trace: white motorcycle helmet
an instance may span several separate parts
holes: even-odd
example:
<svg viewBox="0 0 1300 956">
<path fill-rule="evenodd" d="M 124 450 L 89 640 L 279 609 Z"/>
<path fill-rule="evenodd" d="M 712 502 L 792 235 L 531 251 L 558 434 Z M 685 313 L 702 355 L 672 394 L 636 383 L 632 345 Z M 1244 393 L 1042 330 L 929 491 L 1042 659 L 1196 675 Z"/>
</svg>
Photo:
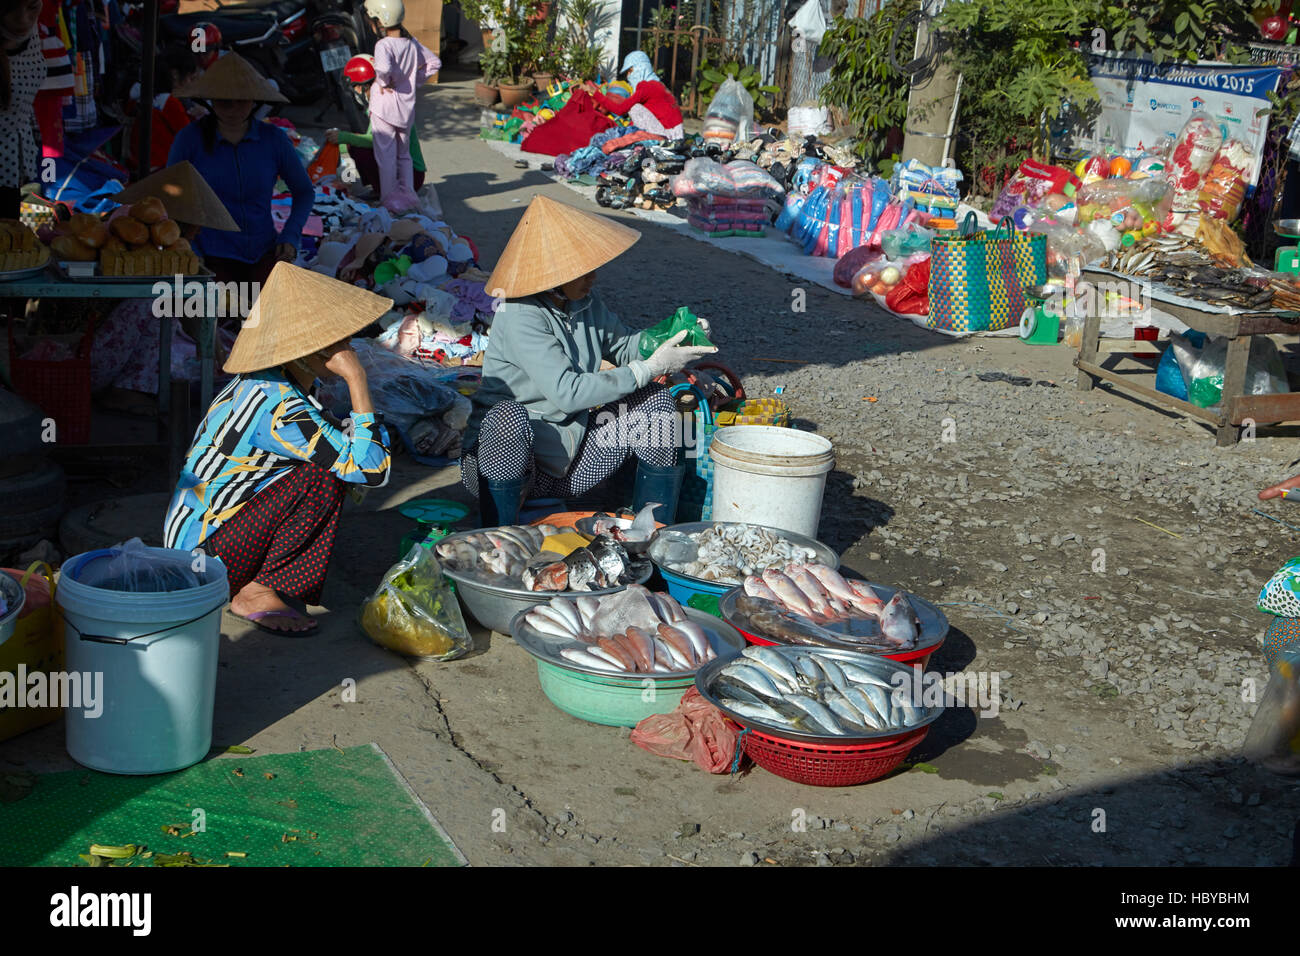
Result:
<svg viewBox="0 0 1300 956">
<path fill-rule="evenodd" d="M 379 21 L 380 25 L 385 28 L 395 27 L 401 24 L 404 18 L 404 6 L 402 0 L 365 0 L 365 10 L 368 16 L 372 17 Z"/>
</svg>

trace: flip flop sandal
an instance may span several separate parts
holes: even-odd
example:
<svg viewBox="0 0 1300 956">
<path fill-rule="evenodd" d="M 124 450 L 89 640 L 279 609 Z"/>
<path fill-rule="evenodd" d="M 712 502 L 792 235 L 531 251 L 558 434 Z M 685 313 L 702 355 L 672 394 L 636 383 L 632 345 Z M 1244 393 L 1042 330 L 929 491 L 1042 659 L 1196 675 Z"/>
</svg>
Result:
<svg viewBox="0 0 1300 956">
<path fill-rule="evenodd" d="M 281 636 L 294 638 L 303 637 L 319 631 L 319 626 L 299 631 L 293 631 L 274 628 L 259 622 L 268 617 L 275 617 L 296 618 L 302 620 L 311 620 L 311 618 L 292 609 L 286 611 L 272 610 L 254 612 L 246 616 L 236 614 L 232 616 L 251 624 L 261 631 Z"/>
<path fill-rule="evenodd" d="M 977 373 L 977 377 L 980 381 L 987 382 L 1003 382 L 1017 386 L 1029 386 L 1033 384 L 1032 379 L 1021 376 L 1012 376 L 1002 372 L 987 372 L 985 373 Z"/>
</svg>

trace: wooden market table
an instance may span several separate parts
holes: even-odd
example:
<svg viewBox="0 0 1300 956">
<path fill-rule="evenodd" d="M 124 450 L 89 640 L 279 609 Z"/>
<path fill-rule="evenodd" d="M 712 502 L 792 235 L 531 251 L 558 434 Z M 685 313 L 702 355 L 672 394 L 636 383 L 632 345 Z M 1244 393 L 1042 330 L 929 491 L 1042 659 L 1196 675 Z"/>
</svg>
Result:
<svg viewBox="0 0 1300 956">
<path fill-rule="evenodd" d="M 1300 392 L 1258 395 L 1243 394 L 1252 336 L 1285 333 L 1300 334 L 1300 313 L 1274 310 L 1262 312 L 1234 312 L 1208 304 L 1196 308 L 1157 288 L 1150 288 L 1151 299 L 1161 310 L 1177 318 L 1194 330 L 1229 339 L 1221 401 L 1217 409 L 1200 407 L 1132 381 L 1132 377 L 1103 367 L 1098 363 L 1101 315 L 1095 314 L 1086 318 L 1081 344 L 1074 364 L 1079 370 L 1077 386 L 1082 391 L 1092 390 L 1099 379 L 1121 386 L 1164 408 L 1209 422 L 1216 427 L 1216 444 L 1221 447 L 1235 444 L 1239 426 L 1247 420 L 1271 423 L 1300 420 Z M 1107 271 L 1085 269 L 1082 277 L 1093 283 L 1136 281 Z"/>
<path fill-rule="evenodd" d="M 69 446 L 60 449 L 61 454 L 127 453 L 163 449 L 167 452 L 169 471 L 178 472 L 190 439 L 188 411 L 189 391 L 186 382 L 171 382 L 172 321 L 159 319 L 159 338 L 158 440 L 153 443 Z M 51 267 L 47 272 L 31 278 L 0 283 L 0 299 L 85 299 L 94 300 L 155 299 L 157 280 L 126 281 L 74 280 L 58 275 Z M 198 354 L 200 370 L 200 407 L 205 410 L 211 401 L 213 389 L 213 362 L 216 316 L 199 316 Z M 203 277 L 187 276 L 185 282 L 205 282 Z"/>
</svg>

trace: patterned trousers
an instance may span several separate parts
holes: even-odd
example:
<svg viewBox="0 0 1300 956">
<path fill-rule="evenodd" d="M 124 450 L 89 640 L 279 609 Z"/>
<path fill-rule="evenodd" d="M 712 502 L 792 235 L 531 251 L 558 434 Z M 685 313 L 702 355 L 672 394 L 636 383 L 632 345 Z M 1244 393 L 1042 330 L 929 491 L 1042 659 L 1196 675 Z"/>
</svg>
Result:
<svg viewBox="0 0 1300 956">
<path fill-rule="evenodd" d="M 497 403 L 484 416 L 475 448 L 464 453 L 461 460 L 462 482 L 471 495 L 478 497 L 478 475 L 494 481 L 512 481 L 532 475 L 531 495 L 563 498 L 581 496 L 620 469 L 630 451 L 649 466 L 667 468 L 677 461 L 677 445 L 675 441 L 676 403 L 669 391 L 661 385 L 647 385 L 616 403 L 607 404 L 590 416 L 595 425 L 589 428 L 571 466 L 565 476 L 557 477 L 536 468 L 533 459 L 533 432 L 524 406 L 511 400 Z"/>
<path fill-rule="evenodd" d="M 207 537 L 201 546 L 207 553 L 219 557 L 227 568 L 231 596 L 252 581 L 309 604 L 318 604 L 328 568 L 346 487 L 344 482 L 315 463 L 305 462 L 293 465 L 287 473 L 244 504 L 231 519 Z"/>
</svg>

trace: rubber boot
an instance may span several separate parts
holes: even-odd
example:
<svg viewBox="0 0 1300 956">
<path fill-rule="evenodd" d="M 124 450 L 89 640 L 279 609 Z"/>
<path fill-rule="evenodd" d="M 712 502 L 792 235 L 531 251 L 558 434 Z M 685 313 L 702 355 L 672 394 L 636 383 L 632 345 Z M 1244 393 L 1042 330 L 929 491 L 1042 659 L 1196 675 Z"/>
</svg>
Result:
<svg viewBox="0 0 1300 956">
<path fill-rule="evenodd" d="M 677 504 L 685 472 L 685 465 L 679 461 L 677 465 L 667 468 L 652 467 L 643 461 L 638 460 L 633 493 L 633 510 L 638 512 L 646 505 L 653 502 L 661 504 L 654 511 L 654 521 L 669 525 L 676 523 Z"/>
<path fill-rule="evenodd" d="M 527 478 L 508 481 L 493 481 L 480 476 L 479 481 L 479 498 L 481 527 L 489 528 L 517 524 L 521 502 Z"/>
</svg>

